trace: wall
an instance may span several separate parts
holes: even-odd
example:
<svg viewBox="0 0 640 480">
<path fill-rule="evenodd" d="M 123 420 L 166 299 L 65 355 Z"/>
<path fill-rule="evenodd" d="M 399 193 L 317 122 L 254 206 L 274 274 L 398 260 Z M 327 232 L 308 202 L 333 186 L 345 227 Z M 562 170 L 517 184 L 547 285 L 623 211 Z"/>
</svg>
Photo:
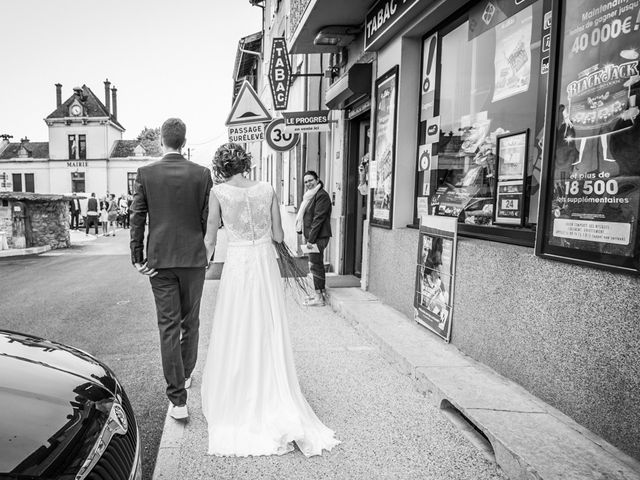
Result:
<svg viewBox="0 0 640 480">
<path fill-rule="evenodd" d="M 32 239 L 32 246 L 41 246 L 50 245 L 52 249 L 63 248 L 67 248 L 71 246 L 69 234 L 69 227 L 67 218 L 68 207 L 69 203 L 67 199 L 59 201 L 35 202 L 25 202 L 31 225 Z"/>
<path fill-rule="evenodd" d="M 532 393 L 631 455 L 640 459 L 640 325 L 638 317 L 640 310 L 640 278 L 535 258 L 532 248 L 461 238 L 458 246 L 452 341 L 460 350 L 523 386 Z M 386 303 L 412 318 L 418 231 L 413 229 L 386 230 L 373 227 L 371 233 L 373 251 L 370 257 L 369 290 Z"/>
</svg>

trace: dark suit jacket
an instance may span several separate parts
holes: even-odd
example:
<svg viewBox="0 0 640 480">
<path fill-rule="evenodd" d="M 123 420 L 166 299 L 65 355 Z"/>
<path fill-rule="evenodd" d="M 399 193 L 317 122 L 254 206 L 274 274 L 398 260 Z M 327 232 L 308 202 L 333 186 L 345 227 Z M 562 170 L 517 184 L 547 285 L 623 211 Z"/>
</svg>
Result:
<svg viewBox="0 0 640 480">
<path fill-rule="evenodd" d="M 328 238 L 332 236 L 330 224 L 330 217 L 332 206 L 329 194 L 321 187 L 316 194 L 311 200 L 308 205 L 303 216 L 303 233 L 308 242 L 312 243 L 316 243 L 317 239 L 322 238 Z"/>
<path fill-rule="evenodd" d="M 130 211 L 131 257 L 133 263 L 144 263 L 145 259 L 144 245 L 145 223 L 148 215 L 149 229 L 146 248 L 146 260 L 149 268 L 177 268 L 206 267 L 207 261 L 204 240 L 207 224 L 209 195 L 213 184 L 210 171 L 206 168 L 187 160 L 181 154 L 167 154 L 161 160 L 139 168 L 135 184 L 135 190 Z"/>
</svg>

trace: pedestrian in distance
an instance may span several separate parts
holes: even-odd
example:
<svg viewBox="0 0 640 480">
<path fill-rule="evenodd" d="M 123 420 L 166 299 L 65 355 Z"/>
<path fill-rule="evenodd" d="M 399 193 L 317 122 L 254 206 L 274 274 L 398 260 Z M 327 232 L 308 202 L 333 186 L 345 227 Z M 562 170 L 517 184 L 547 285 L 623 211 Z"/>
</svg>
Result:
<svg viewBox="0 0 640 480">
<path fill-rule="evenodd" d="M 120 217 L 122 227 L 125 229 L 129 228 L 129 203 L 125 194 L 122 194 L 118 201 L 119 211 L 119 219 Z"/>
<path fill-rule="evenodd" d="M 185 159 L 180 152 L 186 142 L 186 126 L 180 119 L 170 118 L 161 126 L 161 144 L 164 154 L 161 160 L 139 168 L 135 182 L 135 190 L 131 207 L 130 243 L 132 263 L 140 273 L 149 277 L 155 301 L 160 338 L 160 346 L 163 370 L 167 386 L 166 393 L 170 401 L 169 415 L 178 420 L 188 419 L 187 390 L 191 384 L 191 375 L 196 364 L 199 334 L 199 315 L 201 298 L 208 261 L 204 241 L 206 231 L 210 191 L 213 184 L 210 170 Z M 148 217 L 148 233 L 145 252 L 145 229 Z"/>
<path fill-rule="evenodd" d="M 106 197 L 102 197 L 100 201 L 100 223 L 102 227 L 102 232 L 103 236 L 108 236 L 108 201 Z"/>
<path fill-rule="evenodd" d="M 100 215 L 99 209 L 99 205 L 94 193 L 91 193 L 91 197 L 87 200 L 87 219 L 85 223 L 85 235 L 89 235 L 89 230 L 92 225 L 95 229 L 95 235 L 98 235 L 98 226 Z"/>
<path fill-rule="evenodd" d="M 222 182 L 213 187 L 209 202 L 209 217 L 205 241 L 208 259 L 214 254 L 218 231 L 222 218 L 227 233 L 228 247 L 224 270 L 217 295 L 212 332 L 202 379 L 202 408 L 208 424 L 208 454 L 222 456 L 279 455 L 292 451 L 294 441 L 306 457 L 321 455 L 324 450 L 330 450 L 340 442 L 334 438 L 334 432 L 320 421 L 302 393 L 295 370 L 294 357 L 289 336 L 283 283 L 276 258 L 276 251 L 282 255 L 283 230 L 280 217 L 279 202 L 270 183 L 252 181 L 245 177 L 251 167 L 251 156 L 238 144 L 226 143 L 216 151 L 213 166 L 214 175 Z"/>
<path fill-rule="evenodd" d="M 303 177 L 305 192 L 296 217 L 296 231 L 304 236 L 309 258 L 309 268 L 312 275 L 315 295 L 306 300 L 305 305 L 312 306 L 325 306 L 325 285 L 324 252 L 329 242 L 331 235 L 330 219 L 332 206 L 329 194 L 324 190 L 322 182 L 315 171 L 306 171 Z"/>
<path fill-rule="evenodd" d="M 69 203 L 70 213 L 71 216 L 70 221 L 70 228 L 76 231 L 79 227 L 80 205 L 79 199 L 77 197 L 76 193 L 72 193 L 72 198 Z"/>
<path fill-rule="evenodd" d="M 111 193 L 109 197 L 107 209 L 107 217 L 109 228 L 108 235 L 115 236 L 116 234 L 116 225 L 118 217 L 118 202 L 116 201 L 115 194 Z"/>
</svg>

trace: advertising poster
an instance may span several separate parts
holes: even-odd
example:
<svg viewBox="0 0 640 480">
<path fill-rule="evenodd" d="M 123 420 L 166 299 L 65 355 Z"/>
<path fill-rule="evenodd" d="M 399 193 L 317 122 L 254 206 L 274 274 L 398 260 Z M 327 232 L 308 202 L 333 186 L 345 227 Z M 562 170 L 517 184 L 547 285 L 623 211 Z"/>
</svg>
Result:
<svg viewBox="0 0 640 480">
<path fill-rule="evenodd" d="M 374 152 L 377 174 L 374 182 L 370 180 L 372 189 L 372 204 L 371 225 L 391 228 L 392 223 L 393 183 L 395 148 L 395 138 L 397 90 L 397 66 L 376 81 L 376 104 L 375 115 Z"/>
<path fill-rule="evenodd" d="M 455 272 L 456 235 L 457 219 L 425 215 L 421 219 L 417 261 L 414 303 L 414 317 L 417 322 L 428 328 L 448 342 L 450 341 L 452 316 L 453 312 L 453 295 Z"/>
<path fill-rule="evenodd" d="M 433 116 L 436 84 L 436 69 L 437 47 L 437 33 L 424 40 L 423 48 L 422 69 L 423 73 L 422 77 L 421 100 L 421 111 L 420 120 L 424 121 Z"/>
<path fill-rule="evenodd" d="M 520 133 L 504 135 L 497 138 L 497 184 L 494 211 L 494 224 L 522 225 L 524 220 L 524 201 L 527 151 L 528 139 L 528 130 Z"/>
<path fill-rule="evenodd" d="M 509 18 L 496 27 L 496 46 L 494 62 L 495 70 L 495 83 L 492 103 L 524 92 L 529 89 L 531 74 L 531 55 L 530 50 L 532 31 L 532 7 L 528 7 Z"/>
<path fill-rule="evenodd" d="M 561 50 L 552 158 L 550 197 L 546 204 L 548 220 L 545 230 L 543 253 L 638 271 L 640 267 L 637 236 L 640 193 L 640 133 L 637 102 L 640 91 L 640 2 L 629 0 L 606 2 L 594 0 L 572 0 L 567 2 L 561 29 Z"/>
</svg>

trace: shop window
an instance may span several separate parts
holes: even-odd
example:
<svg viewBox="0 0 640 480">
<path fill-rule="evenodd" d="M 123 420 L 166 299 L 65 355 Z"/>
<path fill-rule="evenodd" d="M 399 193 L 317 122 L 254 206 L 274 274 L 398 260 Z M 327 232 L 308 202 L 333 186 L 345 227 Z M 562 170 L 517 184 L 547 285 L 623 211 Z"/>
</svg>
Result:
<svg viewBox="0 0 640 480">
<path fill-rule="evenodd" d="M 127 191 L 129 195 L 133 195 L 135 191 L 135 180 L 137 175 L 136 172 L 128 172 L 127 175 Z"/>
<path fill-rule="evenodd" d="M 35 193 L 34 177 L 34 173 L 25 173 L 24 175 L 25 187 L 25 192 Z"/>
<path fill-rule="evenodd" d="M 13 192 L 22 192 L 22 174 L 18 173 L 13 173 L 12 176 Z"/>
<path fill-rule="evenodd" d="M 71 172 L 71 193 L 85 193 L 85 172 Z"/>
<path fill-rule="evenodd" d="M 492 3 L 482 3 L 461 18 L 423 39 L 420 119 L 418 135 L 415 223 L 423 213 L 459 217 L 461 232 L 508 241 L 514 230 L 525 234 L 525 244 L 533 244 L 533 231 L 538 220 L 538 197 L 546 91 L 546 73 L 541 70 L 542 39 L 545 33 L 543 23 L 543 1 L 499 2 L 502 8 L 494 8 Z M 498 147 L 503 149 L 501 169 L 498 172 Z"/>
</svg>

